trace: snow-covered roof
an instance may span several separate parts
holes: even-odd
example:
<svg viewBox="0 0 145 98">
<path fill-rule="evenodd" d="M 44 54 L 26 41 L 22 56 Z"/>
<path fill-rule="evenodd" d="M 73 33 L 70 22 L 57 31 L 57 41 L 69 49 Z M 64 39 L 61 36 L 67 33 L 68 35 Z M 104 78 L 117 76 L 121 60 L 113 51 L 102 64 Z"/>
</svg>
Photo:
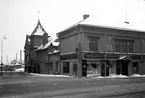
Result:
<svg viewBox="0 0 145 98">
<path fill-rule="evenodd" d="M 121 56 L 120 55 L 119 60 L 131 60 L 131 58 L 127 55 L 123 56 Z"/>
<path fill-rule="evenodd" d="M 95 17 L 97 16 L 90 16 L 90 17 L 83 21 L 78 24 L 83 25 L 98 27 L 103 28 L 107 28 L 120 30 L 133 31 L 141 32 L 145 32 L 145 31 L 137 29 L 137 28 L 132 25 L 128 24 L 123 23 L 125 22 L 120 23 L 110 22 L 112 23 L 107 23 L 102 20 L 98 21 L 99 20 Z"/>
<path fill-rule="evenodd" d="M 54 46 L 58 46 L 59 44 L 59 42 L 52 42 L 53 47 Z"/>
<path fill-rule="evenodd" d="M 87 26 L 96 27 L 103 28 L 114 29 L 119 30 L 132 31 L 141 32 L 145 32 L 145 30 L 142 30 L 135 27 L 129 24 L 126 24 L 122 22 L 123 23 L 116 23 L 112 22 L 110 25 L 110 23 L 106 23 L 102 20 L 103 21 L 98 21 L 96 17 L 94 16 L 95 17 L 90 17 L 85 20 L 83 20 L 65 29 L 60 32 L 58 32 L 58 34 L 62 32 L 66 31 L 72 28 L 73 28 L 78 25 Z"/>
<path fill-rule="evenodd" d="M 48 55 L 55 54 L 55 53 L 59 53 L 59 50 L 54 50 L 53 52 L 49 52 Z"/>
<path fill-rule="evenodd" d="M 59 44 L 59 42 L 55 42 L 54 43 L 55 39 L 53 39 L 44 45 L 42 44 L 39 48 L 38 46 L 37 50 L 42 50 L 46 49 L 52 44 L 54 46 L 58 46 Z"/>
<path fill-rule="evenodd" d="M 54 50 L 53 53 L 58 53 L 60 51 L 58 50 Z"/>
</svg>

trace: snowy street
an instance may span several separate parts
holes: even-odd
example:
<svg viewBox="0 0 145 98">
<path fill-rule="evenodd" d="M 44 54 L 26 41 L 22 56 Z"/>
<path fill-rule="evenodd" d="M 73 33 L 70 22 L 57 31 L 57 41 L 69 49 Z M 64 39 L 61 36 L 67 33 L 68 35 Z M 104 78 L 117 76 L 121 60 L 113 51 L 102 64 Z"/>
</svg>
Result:
<svg viewBox="0 0 145 98">
<path fill-rule="evenodd" d="M 3 98 L 13 98 L 11 97 L 18 98 L 94 98 L 98 97 L 107 98 L 133 98 L 138 98 L 138 96 L 143 96 L 143 98 L 145 97 L 144 92 L 145 94 L 145 78 L 143 77 L 137 77 L 117 78 L 98 78 L 90 77 L 86 78 L 68 77 L 62 75 L 60 76 L 55 77 L 52 75 L 48 75 L 26 74 L 22 76 L 16 76 L 10 77 L 8 76 L 4 77 L 0 77 L 0 97 Z M 137 97 L 129 97 L 135 95 Z"/>
</svg>

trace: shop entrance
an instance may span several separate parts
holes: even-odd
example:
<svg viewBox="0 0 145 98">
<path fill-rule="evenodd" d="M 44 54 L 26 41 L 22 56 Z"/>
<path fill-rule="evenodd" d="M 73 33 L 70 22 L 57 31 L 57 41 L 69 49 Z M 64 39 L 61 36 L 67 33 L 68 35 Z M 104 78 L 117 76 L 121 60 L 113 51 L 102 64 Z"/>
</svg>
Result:
<svg viewBox="0 0 145 98">
<path fill-rule="evenodd" d="M 76 62 L 73 62 L 73 75 L 76 76 L 77 76 L 77 66 Z"/>
<path fill-rule="evenodd" d="M 128 65 L 131 60 L 132 60 L 130 56 L 126 55 L 124 56 L 120 56 L 119 60 L 117 60 L 116 65 L 117 63 L 116 68 L 117 68 L 116 71 L 117 74 L 128 75 Z"/>
<path fill-rule="evenodd" d="M 128 75 L 128 63 L 131 61 L 127 60 L 119 60 L 115 63 L 117 64 L 116 67 L 116 74 L 120 75 L 118 74 L 127 75 Z"/>
<path fill-rule="evenodd" d="M 106 62 L 105 61 L 102 61 L 102 63 L 101 63 L 101 76 L 109 76 L 109 65 L 110 65 L 110 62 L 107 60 Z M 106 64 L 105 64 L 106 63 Z"/>
<path fill-rule="evenodd" d="M 122 61 L 122 75 L 128 75 L 128 65 L 129 61 Z"/>
</svg>

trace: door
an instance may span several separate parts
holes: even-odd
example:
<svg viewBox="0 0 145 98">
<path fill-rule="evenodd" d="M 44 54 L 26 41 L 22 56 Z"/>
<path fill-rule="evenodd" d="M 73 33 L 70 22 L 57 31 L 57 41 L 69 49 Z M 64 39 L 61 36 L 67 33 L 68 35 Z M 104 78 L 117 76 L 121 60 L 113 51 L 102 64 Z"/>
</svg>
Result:
<svg viewBox="0 0 145 98">
<path fill-rule="evenodd" d="M 104 61 L 101 65 L 101 76 L 105 76 L 105 66 Z"/>
<path fill-rule="evenodd" d="M 77 65 L 74 61 L 73 66 L 73 72 L 74 76 L 77 76 Z"/>
<path fill-rule="evenodd" d="M 121 74 L 121 66 L 120 61 L 116 61 L 116 73 L 117 75 Z"/>
<path fill-rule="evenodd" d="M 128 75 L 128 63 L 130 62 L 126 61 L 122 61 L 122 75 Z"/>
</svg>

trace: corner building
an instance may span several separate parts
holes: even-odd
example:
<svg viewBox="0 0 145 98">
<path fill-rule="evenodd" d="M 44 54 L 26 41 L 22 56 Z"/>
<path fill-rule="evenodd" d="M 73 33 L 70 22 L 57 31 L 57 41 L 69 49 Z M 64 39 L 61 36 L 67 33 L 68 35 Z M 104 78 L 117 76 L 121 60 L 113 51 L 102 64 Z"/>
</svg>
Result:
<svg viewBox="0 0 145 98">
<path fill-rule="evenodd" d="M 94 25 L 83 24 L 79 24 L 71 27 L 56 34 L 59 38 L 60 42 L 60 54 L 61 68 L 62 74 L 66 74 L 68 75 L 81 77 L 86 75 L 93 74 L 99 76 L 107 76 L 113 74 L 131 75 L 134 74 L 145 74 L 145 61 L 144 63 L 145 57 L 145 32 L 132 29 L 120 28 L 106 26 Z"/>
</svg>

